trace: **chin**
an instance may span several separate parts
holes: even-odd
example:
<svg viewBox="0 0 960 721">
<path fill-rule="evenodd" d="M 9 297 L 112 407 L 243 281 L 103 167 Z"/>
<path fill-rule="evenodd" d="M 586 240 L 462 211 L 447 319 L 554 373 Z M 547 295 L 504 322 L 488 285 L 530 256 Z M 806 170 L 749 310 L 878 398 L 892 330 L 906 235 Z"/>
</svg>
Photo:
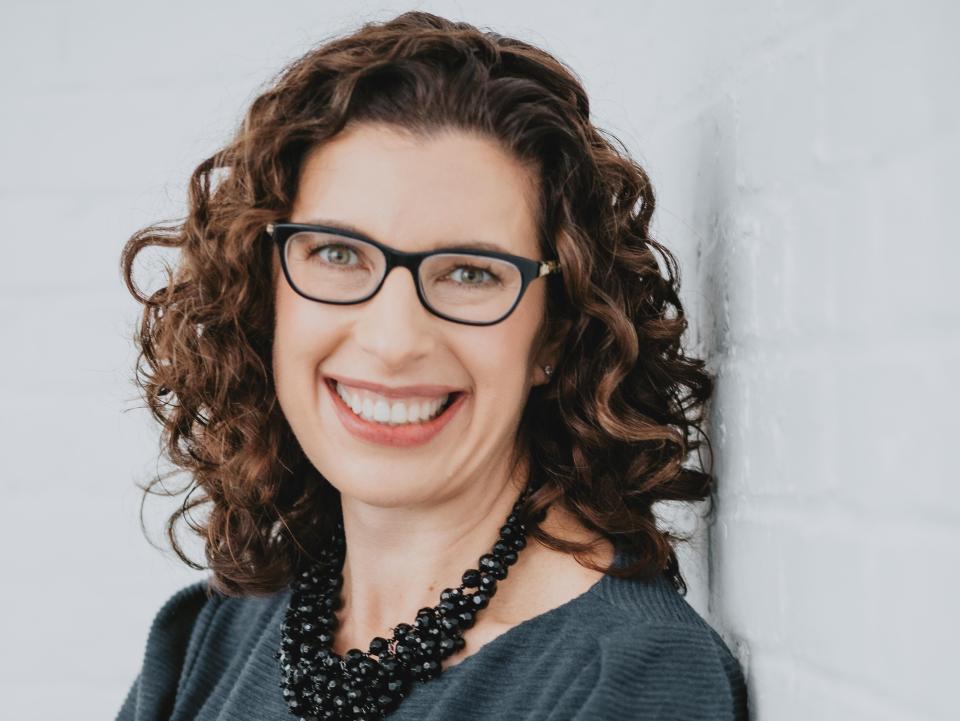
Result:
<svg viewBox="0 0 960 721">
<path fill-rule="evenodd" d="M 422 504 L 437 496 L 440 490 L 434 484 L 426 485 L 427 475 L 419 471 L 414 478 L 406 478 L 391 470 L 379 470 L 382 466 L 377 466 L 377 470 L 372 470 L 364 464 L 359 464 L 343 472 L 350 480 L 345 484 L 338 484 L 331 482 L 338 490 L 343 498 L 353 500 L 376 508 L 401 508 Z"/>
</svg>

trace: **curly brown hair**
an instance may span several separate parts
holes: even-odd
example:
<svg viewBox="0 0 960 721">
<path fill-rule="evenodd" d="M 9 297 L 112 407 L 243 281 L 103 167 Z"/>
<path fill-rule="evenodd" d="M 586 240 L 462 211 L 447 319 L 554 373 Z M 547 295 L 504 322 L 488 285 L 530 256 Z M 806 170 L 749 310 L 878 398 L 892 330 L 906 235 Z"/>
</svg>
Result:
<svg viewBox="0 0 960 721">
<path fill-rule="evenodd" d="M 161 428 L 162 451 L 176 467 L 141 486 L 145 496 L 187 494 L 165 528 L 176 555 L 193 568 L 213 571 L 212 586 L 226 595 L 266 594 L 284 588 L 301 562 L 324 546 L 340 509 L 338 493 L 306 458 L 279 407 L 271 373 L 274 296 L 270 243 L 264 241 L 264 226 L 289 214 L 304 154 L 354 122 L 379 122 L 425 135 L 454 127 L 496 139 L 521 162 L 537 169 L 539 180 L 538 236 L 543 257 L 558 257 L 563 273 L 549 282 L 545 338 L 564 348 L 551 384 L 532 387 L 517 434 L 529 450 L 532 476 L 541 482 L 520 513 L 540 543 L 575 556 L 591 568 L 622 577 L 647 578 L 663 572 L 681 593 L 687 593 L 673 545 L 689 538 L 657 525 L 655 502 L 712 500 L 713 477 L 699 461 L 696 468 L 685 465 L 690 453 L 711 442 L 701 427 L 714 382 L 703 361 L 685 354 L 680 341 L 687 324 L 679 297 L 679 270 L 674 256 L 647 233 L 655 204 L 649 177 L 615 138 L 590 123 L 588 98 L 576 75 L 548 53 L 522 41 L 423 12 L 406 12 L 389 21 L 365 24 L 348 36 L 328 39 L 282 69 L 252 103 L 229 143 L 197 166 L 190 179 L 187 216 L 180 221 L 160 221 L 131 235 L 119 261 L 126 286 L 144 308 L 133 339 L 139 351 L 134 379 Z M 635 561 L 623 568 L 602 568 L 580 558 L 590 547 L 555 537 L 534 524 L 552 504 L 560 504 L 592 531 L 626 549 Z M 167 270 L 166 285 L 147 296 L 136 287 L 131 273 L 136 256 L 148 246 L 179 249 L 179 263 Z M 206 567 L 187 557 L 174 534 L 180 518 L 205 542 Z M 180 489 L 167 490 L 164 479 L 184 471 L 190 480 Z M 200 522 L 189 513 L 201 505 L 208 511 Z"/>
</svg>

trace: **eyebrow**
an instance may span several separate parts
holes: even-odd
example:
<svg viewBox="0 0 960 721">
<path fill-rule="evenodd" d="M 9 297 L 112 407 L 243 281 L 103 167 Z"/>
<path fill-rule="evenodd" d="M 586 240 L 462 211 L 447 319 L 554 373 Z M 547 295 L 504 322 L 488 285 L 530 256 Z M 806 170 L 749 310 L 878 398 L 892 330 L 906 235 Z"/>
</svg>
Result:
<svg viewBox="0 0 960 721">
<path fill-rule="evenodd" d="M 494 243 L 475 240 L 468 240 L 455 243 L 451 243 L 444 245 L 440 245 L 427 249 L 431 251 L 436 250 L 442 250 L 450 248 L 470 248 L 510 254 L 510 252 L 502 246 Z M 372 236 L 359 228 L 347 222 L 321 218 L 312 218 L 299 223 L 310 225 L 318 225 L 330 227 L 339 230 L 343 230 L 368 238 L 372 238 Z"/>
</svg>

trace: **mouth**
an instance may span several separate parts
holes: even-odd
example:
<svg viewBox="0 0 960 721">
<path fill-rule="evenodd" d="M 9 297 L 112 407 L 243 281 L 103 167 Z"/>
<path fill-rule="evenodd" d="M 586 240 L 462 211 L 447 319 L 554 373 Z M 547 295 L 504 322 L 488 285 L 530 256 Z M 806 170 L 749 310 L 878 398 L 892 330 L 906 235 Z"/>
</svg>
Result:
<svg viewBox="0 0 960 721">
<path fill-rule="evenodd" d="M 464 391 L 452 391 L 445 398 L 429 399 L 412 399 L 420 402 L 405 403 L 400 400 L 388 406 L 386 399 L 372 395 L 354 394 L 352 389 L 338 388 L 338 381 L 325 376 L 324 381 L 338 416 L 345 428 L 358 438 L 383 445 L 396 446 L 410 446 L 425 443 L 435 437 L 456 415 L 465 402 L 469 394 Z"/>
</svg>

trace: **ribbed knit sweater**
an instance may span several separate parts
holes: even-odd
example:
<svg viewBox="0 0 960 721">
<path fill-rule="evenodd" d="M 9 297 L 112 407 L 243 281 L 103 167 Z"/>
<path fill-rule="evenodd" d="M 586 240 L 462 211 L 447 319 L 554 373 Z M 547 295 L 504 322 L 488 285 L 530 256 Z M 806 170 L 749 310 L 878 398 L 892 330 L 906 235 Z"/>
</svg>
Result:
<svg viewBox="0 0 960 721">
<path fill-rule="evenodd" d="M 428 682 L 415 684 L 396 710 L 387 716 L 388 721 L 747 721 L 747 695 L 741 668 L 722 639 L 663 575 L 647 583 L 605 575 L 585 592 L 559 606 L 510 628 Z M 289 598 L 289 589 L 266 597 L 229 597 L 205 594 L 205 580 L 178 590 L 158 611 L 149 631 L 143 664 L 117 716 L 117 721 L 294 721 L 281 695 L 279 665 L 274 656 L 280 644 L 280 628 Z M 625 560 L 618 550 L 617 563 Z"/>
</svg>

